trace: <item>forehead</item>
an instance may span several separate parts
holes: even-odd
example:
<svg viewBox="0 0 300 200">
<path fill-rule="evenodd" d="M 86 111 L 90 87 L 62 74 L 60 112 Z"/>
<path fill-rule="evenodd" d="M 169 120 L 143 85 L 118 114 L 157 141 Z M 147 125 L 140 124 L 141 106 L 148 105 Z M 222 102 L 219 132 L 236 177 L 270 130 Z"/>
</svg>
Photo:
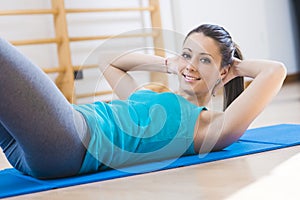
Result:
<svg viewBox="0 0 300 200">
<path fill-rule="evenodd" d="M 183 46 L 183 48 L 189 48 L 195 53 L 209 53 L 213 58 L 217 60 L 221 60 L 221 55 L 219 47 L 216 41 L 213 39 L 204 35 L 203 33 L 192 33 L 186 40 Z"/>
</svg>

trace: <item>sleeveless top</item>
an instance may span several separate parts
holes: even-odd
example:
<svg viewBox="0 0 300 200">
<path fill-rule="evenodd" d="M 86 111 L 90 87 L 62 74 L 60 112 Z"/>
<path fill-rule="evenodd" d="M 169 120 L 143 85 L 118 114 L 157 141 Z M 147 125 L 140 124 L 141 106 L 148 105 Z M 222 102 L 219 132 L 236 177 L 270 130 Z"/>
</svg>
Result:
<svg viewBox="0 0 300 200">
<path fill-rule="evenodd" d="M 169 159 L 175 159 L 181 156 L 195 154 L 193 141 L 195 124 L 200 113 L 206 107 L 199 107 L 191 103 L 182 97 L 173 93 L 158 93 L 148 90 L 142 90 L 134 93 L 126 100 L 113 100 L 111 103 L 97 102 L 91 104 L 77 105 L 72 106 L 83 115 L 86 121 L 90 135 L 90 141 L 87 147 L 87 151 L 82 165 L 79 174 L 90 173 L 111 168 L 120 168 L 132 165 Z"/>
</svg>

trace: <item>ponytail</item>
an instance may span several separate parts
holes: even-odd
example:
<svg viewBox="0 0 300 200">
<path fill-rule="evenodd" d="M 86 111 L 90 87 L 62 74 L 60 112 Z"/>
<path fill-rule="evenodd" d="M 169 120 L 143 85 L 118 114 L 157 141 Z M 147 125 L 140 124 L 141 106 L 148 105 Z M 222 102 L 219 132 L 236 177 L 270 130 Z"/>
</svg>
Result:
<svg viewBox="0 0 300 200">
<path fill-rule="evenodd" d="M 224 96 L 223 105 L 223 110 L 226 110 L 229 105 L 244 91 L 244 78 L 242 77 L 237 77 L 233 79 L 226 84 L 225 83 L 224 89 L 224 93 L 223 91 Z M 243 60 L 243 56 L 239 47 L 235 44 L 234 57 L 239 58 L 237 59 Z"/>
</svg>

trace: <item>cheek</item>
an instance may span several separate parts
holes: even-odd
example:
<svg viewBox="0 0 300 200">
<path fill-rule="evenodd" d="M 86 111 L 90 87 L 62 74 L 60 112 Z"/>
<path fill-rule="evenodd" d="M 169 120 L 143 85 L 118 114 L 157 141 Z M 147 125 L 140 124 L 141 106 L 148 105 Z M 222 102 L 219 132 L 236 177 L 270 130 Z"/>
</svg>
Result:
<svg viewBox="0 0 300 200">
<path fill-rule="evenodd" d="M 177 65 L 178 67 L 178 72 L 181 74 L 184 70 L 186 67 L 185 65 Z"/>
<path fill-rule="evenodd" d="M 217 68 L 213 66 L 212 67 L 205 70 L 201 70 L 201 74 L 202 78 L 208 87 L 214 86 L 214 85 L 216 81 L 219 77 L 219 72 Z"/>
</svg>

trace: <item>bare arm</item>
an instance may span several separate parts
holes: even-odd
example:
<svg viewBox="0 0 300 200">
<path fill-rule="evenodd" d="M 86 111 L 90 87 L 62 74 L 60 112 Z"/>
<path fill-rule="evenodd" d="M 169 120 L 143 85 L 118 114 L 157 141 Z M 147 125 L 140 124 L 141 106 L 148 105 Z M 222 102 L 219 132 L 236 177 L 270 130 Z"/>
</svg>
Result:
<svg viewBox="0 0 300 200">
<path fill-rule="evenodd" d="M 136 91 L 139 87 L 134 78 L 126 72 L 133 71 L 149 71 L 162 72 L 166 73 L 167 69 L 165 65 L 165 60 L 163 57 L 138 53 L 131 53 L 119 57 L 114 59 L 112 55 L 110 55 L 111 60 L 106 58 L 107 61 L 103 61 L 100 65 L 100 69 L 108 82 L 113 89 L 116 94 L 122 99 L 126 99 L 132 92 Z"/>
<path fill-rule="evenodd" d="M 201 148 L 202 151 L 213 150 L 220 150 L 238 140 L 252 122 L 263 110 L 279 91 L 286 76 L 286 70 L 283 64 L 278 62 L 262 60 L 242 61 L 236 59 L 232 66 L 230 67 L 228 76 L 222 81 L 226 83 L 234 77 L 241 76 L 254 78 L 252 82 L 242 94 L 235 100 L 232 103 L 223 113 L 217 113 L 212 111 L 202 112 L 200 116 L 199 125 L 199 129 L 196 142 L 198 150 Z M 205 147 L 201 147 L 204 139 L 216 142 Z M 201 130 L 201 126 L 203 126 L 204 131 Z"/>
</svg>

